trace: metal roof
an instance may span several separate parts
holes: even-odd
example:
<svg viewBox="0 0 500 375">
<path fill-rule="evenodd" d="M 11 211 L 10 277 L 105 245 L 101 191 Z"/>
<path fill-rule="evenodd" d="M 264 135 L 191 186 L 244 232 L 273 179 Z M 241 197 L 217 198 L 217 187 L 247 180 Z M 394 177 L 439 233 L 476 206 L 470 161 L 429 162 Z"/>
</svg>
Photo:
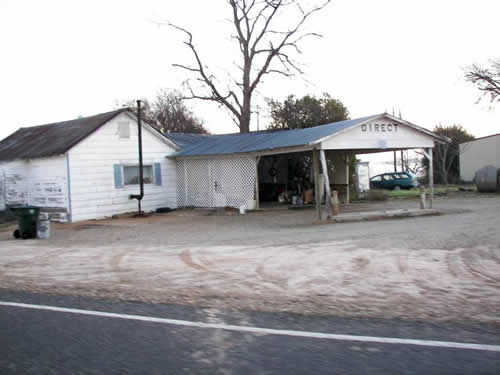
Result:
<svg viewBox="0 0 500 375">
<path fill-rule="evenodd" d="M 207 134 L 191 133 L 167 133 L 162 135 L 164 135 L 164 136 L 177 145 L 182 148 L 205 139 L 211 136 Z"/>
<path fill-rule="evenodd" d="M 37 126 L 21 128 L 0 142 L 0 160 L 28 159 L 58 155 L 63 154 L 82 140 L 119 114 L 125 111 L 131 111 L 127 108 L 123 108 L 116 110 L 96 115 L 67 121 Z"/>
<path fill-rule="evenodd" d="M 493 134 L 486 136 L 476 138 L 470 141 L 464 142 L 459 144 L 464 144 L 473 142 L 484 139 L 494 137 L 500 136 L 500 133 L 496 133 L 498 134 Z"/>
<path fill-rule="evenodd" d="M 284 130 L 257 132 L 252 132 L 243 134 L 205 135 L 196 142 L 188 143 L 184 146 L 182 150 L 172 156 L 177 157 L 219 155 L 241 153 L 253 153 L 282 148 L 287 148 L 305 146 L 310 146 L 321 139 L 380 116 L 382 115 L 374 115 L 350 120 L 346 120 L 314 127 L 304 129 Z M 172 133 L 167 136 L 172 136 Z"/>
</svg>

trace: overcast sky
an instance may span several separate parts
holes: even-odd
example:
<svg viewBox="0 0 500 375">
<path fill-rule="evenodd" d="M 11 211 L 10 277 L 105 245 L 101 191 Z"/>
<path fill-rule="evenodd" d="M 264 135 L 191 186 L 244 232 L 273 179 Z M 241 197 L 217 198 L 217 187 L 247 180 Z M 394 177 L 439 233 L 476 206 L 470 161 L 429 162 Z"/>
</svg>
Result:
<svg viewBox="0 0 500 375">
<path fill-rule="evenodd" d="M 158 22 L 169 20 L 190 29 L 207 64 L 222 72 L 237 58 L 230 39 L 229 8 L 225 0 L 105 0 L 94 1 L 50 0 L 0 0 L 0 99 L 2 111 L 0 140 L 22 126 L 36 125 L 90 115 L 114 109 L 117 101 L 152 96 L 161 88 L 179 88 L 187 74 L 171 66 L 174 62 L 190 63 L 190 55 L 182 44 L 183 36 Z M 500 57 L 498 17 L 500 13 L 500 0 L 336 0 L 321 13 L 312 18 L 307 30 L 323 34 L 324 38 L 310 39 L 303 44 L 305 77 L 287 80 L 279 76 L 265 79 L 254 104 L 264 103 L 264 97 L 281 99 L 292 93 L 297 95 L 329 93 L 347 106 L 353 118 L 394 110 L 401 111 L 404 119 L 430 129 L 437 124 L 461 124 L 477 137 L 500 132 L 500 106 L 490 109 L 487 100 L 476 104 L 479 92 L 463 80 L 463 69 L 472 63 L 487 63 L 488 59 Z M 190 106 L 213 134 L 239 131 L 224 111 L 213 104 L 191 102 Z M 264 112 L 261 117 L 261 127 L 267 120 Z"/>
</svg>

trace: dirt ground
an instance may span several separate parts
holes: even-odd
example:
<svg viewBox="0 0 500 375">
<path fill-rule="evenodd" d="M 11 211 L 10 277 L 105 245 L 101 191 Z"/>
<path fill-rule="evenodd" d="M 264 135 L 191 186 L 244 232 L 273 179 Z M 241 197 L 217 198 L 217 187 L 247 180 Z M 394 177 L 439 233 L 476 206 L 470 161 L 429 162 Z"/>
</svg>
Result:
<svg viewBox="0 0 500 375">
<path fill-rule="evenodd" d="M 470 320 L 500 323 L 500 195 L 465 194 L 452 197 L 438 197 L 434 206 L 445 213 L 438 216 L 343 224 L 313 225 L 314 210 L 288 210 L 253 213 L 242 216 L 232 212 L 220 213 L 198 210 L 187 210 L 141 218 L 126 218 L 53 225 L 50 240 L 14 240 L 11 235 L 12 226 L 0 228 L 0 287 L 27 290 L 146 301 L 184 303 L 219 307 L 353 316 L 445 320 Z M 350 204 L 349 211 L 363 211 L 418 207 L 418 200 L 394 200 L 387 202 Z"/>
</svg>

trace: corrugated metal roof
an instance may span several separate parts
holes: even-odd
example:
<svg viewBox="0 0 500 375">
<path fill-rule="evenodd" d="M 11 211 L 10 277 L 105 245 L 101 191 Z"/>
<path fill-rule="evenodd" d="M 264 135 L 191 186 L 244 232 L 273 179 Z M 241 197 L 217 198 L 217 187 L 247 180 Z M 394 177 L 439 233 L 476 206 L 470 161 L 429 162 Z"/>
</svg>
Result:
<svg viewBox="0 0 500 375">
<path fill-rule="evenodd" d="M 63 154 L 79 142 L 95 131 L 101 126 L 119 114 L 130 109 L 125 108 L 92 116 L 61 122 L 31 127 L 21 128 L 0 142 L 0 160 L 28 159 L 58 155 Z"/>
<path fill-rule="evenodd" d="M 253 132 L 242 134 L 233 134 L 205 136 L 197 142 L 187 143 L 182 150 L 174 155 L 176 157 L 199 156 L 232 154 L 239 153 L 248 153 L 259 152 L 282 148 L 306 146 L 311 144 L 323 138 L 334 134 L 343 130 L 357 125 L 380 115 L 374 115 L 350 120 L 346 120 L 314 127 L 304 129 L 284 130 L 257 132 Z"/>
<path fill-rule="evenodd" d="M 198 142 L 205 139 L 211 135 L 206 134 L 184 133 L 167 133 L 163 135 L 180 147 L 183 148 L 188 145 Z"/>
</svg>

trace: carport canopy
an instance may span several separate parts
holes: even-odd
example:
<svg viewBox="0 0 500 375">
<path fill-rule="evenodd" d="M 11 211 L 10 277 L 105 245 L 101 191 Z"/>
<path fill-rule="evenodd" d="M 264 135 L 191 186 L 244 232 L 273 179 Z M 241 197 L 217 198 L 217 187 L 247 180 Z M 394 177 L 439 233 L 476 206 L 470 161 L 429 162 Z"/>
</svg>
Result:
<svg viewBox="0 0 500 375">
<path fill-rule="evenodd" d="M 313 152 L 315 174 L 319 174 L 319 160 L 326 171 L 325 150 L 343 151 L 348 155 L 391 151 L 405 149 L 423 149 L 428 158 L 432 160 L 432 152 L 435 142 L 449 142 L 447 138 L 441 137 L 424 128 L 386 113 L 342 121 L 304 129 L 262 131 L 243 134 L 202 135 L 171 133 L 166 136 L 183 149 L 171 156 L 178 160 L 189 159 L 204 159 L 216 157 L 233 158 L 253 156 L 257 160 L 261 156 L 300 152 Z M 430 164 L 429 177 L 431 192 L 431 208 L 433 192 L 433 173 L 431 160 Z M 330 195 L 328 178 L 326 178 L 325 185 L 326 193 Z M 319 193 L 318 181 L 315 177 L 315 192 Z"/>
</svg>

